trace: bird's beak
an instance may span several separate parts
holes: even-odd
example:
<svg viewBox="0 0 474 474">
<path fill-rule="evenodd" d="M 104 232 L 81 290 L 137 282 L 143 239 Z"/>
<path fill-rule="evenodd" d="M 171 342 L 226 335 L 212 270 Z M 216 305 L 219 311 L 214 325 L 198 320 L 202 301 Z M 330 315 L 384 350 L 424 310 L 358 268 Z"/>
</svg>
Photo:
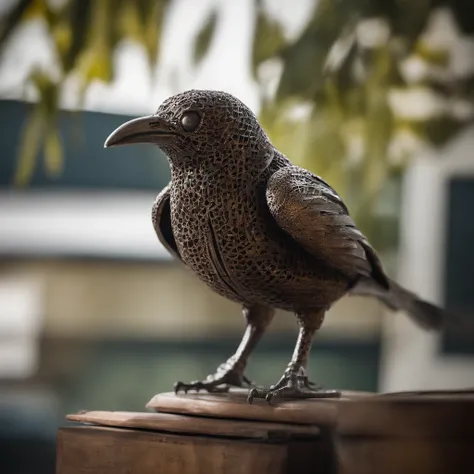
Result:
<svg viewBox="0 0 474 474">
<path fill-rule="evenodd" d="M 175 127 L 167 121 L 154 115 L 137 118 L 129 121 L 121 125 L 109 135 L 104 144 L 105 148 L 124 145 L 140 143 L 152 143 L 159 144 L 163 143 L 167 138 L 174 137 L 179 134 Z"/>
</svg>

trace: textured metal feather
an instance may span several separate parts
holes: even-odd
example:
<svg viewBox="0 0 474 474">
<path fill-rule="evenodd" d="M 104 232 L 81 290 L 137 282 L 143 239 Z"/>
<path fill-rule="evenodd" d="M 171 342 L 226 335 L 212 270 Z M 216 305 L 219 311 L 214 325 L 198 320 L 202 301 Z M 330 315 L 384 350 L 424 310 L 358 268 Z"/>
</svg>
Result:
<svg viewBox="0 0 474 474">
<path fill-rule="evenodd" d="M 179 259 L 181 259 L 174 236 L 171 225 L 170 196 L 170 191 L 171 183 L 169 183 L 159 194 L 156 198 L 152 208 L 152 221 L 155 232 L 159 240 L 166 249 L 173 255 Z"/>
<path fill-rule="evenodd" d="M 365 237 L 356 227 L 346 208 L 337 194 L 315 175 L 303 169 L 296 167 L 285 167 L 274 174 L 269 180 L 266 195 L 270 211 L 279 225 L 310 253 L 324 260 L 327 265 L 336 269 L 351 279 L 355 279 L 359 275 L 370 277 L 373 272 L 372 264 L 368 259 L 366 250 L 367 244 Z"/>
<path fill-rule="evenodd" d="M 207 223 L 209 233 L 208 236 L 208 242 L 207 246 L 209 257 L 213 265 L 215 271 L 221 282 L 221 284 L 225 286 L 235 299 L 239 300 L 239 295 L 238 286 L 233 280 L 231 273 L 227 268 L 219 247 L 219 243 L 212 225 L 211 219 L 209 217 Z"/>
</svg>

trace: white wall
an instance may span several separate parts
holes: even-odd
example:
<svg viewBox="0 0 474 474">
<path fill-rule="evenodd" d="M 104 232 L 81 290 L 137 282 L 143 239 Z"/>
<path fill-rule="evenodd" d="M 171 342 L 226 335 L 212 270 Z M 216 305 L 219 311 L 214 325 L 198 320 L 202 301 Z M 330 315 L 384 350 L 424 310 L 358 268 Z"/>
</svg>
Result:
<svg viewBox="0 0 474 474">
<path fill-rule="evenodd" d="M 454 176 L 474 175 L 474 126 L 464 131 L 445 148 L 417 159 L 407 173 L 404 192 L 402 211 L 402 238 L 399 279 L 401 283 L 434 303 L 443 303 L 443 265 L 445 254 L 446 205 L 449 180 Z M 381 390 L 385 391 L 458 388 L 474 386 L 474 357 L 444 356 L 439 350 L 439 335 L 420 330 L 404 315 L 388 315 L 384 321 L 383 336 L 384 340 L 383 359 L 381 369 Z"/>
</svg>

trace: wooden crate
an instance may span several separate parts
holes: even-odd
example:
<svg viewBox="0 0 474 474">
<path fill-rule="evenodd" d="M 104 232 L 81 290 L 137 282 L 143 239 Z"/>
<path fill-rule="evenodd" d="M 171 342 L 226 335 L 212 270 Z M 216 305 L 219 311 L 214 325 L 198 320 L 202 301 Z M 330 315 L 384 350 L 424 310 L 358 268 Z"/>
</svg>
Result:
<svg viewBox="0 0 474 474">
<path fill-rule="evenodd" d="M 230 394 L 190 394 L 186 395 L 158 394 L 147 404 L 155 413 L 107 412 L 87 412 L 67 417 L 81 425 L 61 428 L 58 435 L 57 474 L 95 473 L 100 474 L 176 474 L 213 473 L 278 474 L 282 473 L 381 474 L 427 474 L 474 473 L 474 391 L 455 392 L 377 395 L 346 392 L 340 400 L 310 400 L 282 402 L 270 407 L 261 399 L 248 406 L 244 393 L 237 391 Z"/>
</svg>

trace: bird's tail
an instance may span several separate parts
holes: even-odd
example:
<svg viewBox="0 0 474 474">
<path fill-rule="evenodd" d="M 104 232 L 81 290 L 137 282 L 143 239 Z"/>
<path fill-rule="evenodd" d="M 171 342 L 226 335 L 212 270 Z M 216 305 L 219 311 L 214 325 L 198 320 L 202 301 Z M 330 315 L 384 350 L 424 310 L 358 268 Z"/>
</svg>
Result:
<svg viewBox="0 0 474 474">
<path fill-rule="evenodd" d="M 388 291 L 377 288 L 372 284 L 365 283 L 355 286 L 350 294 L 365 296 L 372 296 L 376 297 L 392 310 L 403 311 L 421 327 L 425 329 L 438 330 L 446 326 L 449 320 L 453 321 L 451 315 L 443 309 L 420 298 L 415 294 L 411 292 L 392 280 L 389 280 L 390 287 Z"/>
</svg>

